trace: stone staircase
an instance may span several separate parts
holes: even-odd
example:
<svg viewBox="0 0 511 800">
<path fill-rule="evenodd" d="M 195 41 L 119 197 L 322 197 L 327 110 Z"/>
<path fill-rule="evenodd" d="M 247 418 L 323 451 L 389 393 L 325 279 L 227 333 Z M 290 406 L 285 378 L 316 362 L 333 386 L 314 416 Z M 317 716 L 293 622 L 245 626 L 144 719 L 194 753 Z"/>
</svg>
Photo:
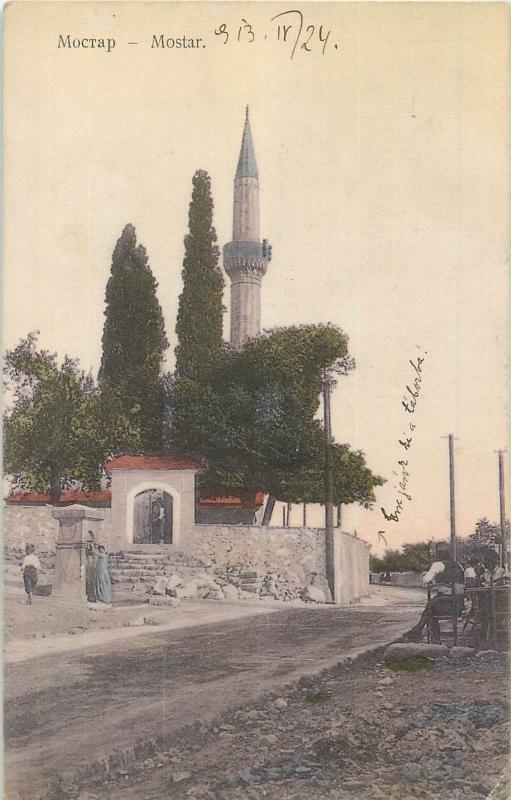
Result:
<svg viewBox="0 0 511 800">
<path fill-rule="evenodd" d="M 158 579 L 162 577 L 169 577 L 174 573 L 179 574 L 183 580 L 194 577 L 198 572 L 204 573 L 207 569 L 201 561 L 181 551 L 172 549 L 155 547 L 151 552 L 125 551 L 109 554 L 109 565 L 115 599 L 130 598 L 147 599 Z"/>
<path fill-rule="evenodd" d="M 263 585 L 264 574 L 256 570 L 245 570 L 240 573 L 241 584 L 240 588 L 247 593 L 259 594 Z"/>
</svg>

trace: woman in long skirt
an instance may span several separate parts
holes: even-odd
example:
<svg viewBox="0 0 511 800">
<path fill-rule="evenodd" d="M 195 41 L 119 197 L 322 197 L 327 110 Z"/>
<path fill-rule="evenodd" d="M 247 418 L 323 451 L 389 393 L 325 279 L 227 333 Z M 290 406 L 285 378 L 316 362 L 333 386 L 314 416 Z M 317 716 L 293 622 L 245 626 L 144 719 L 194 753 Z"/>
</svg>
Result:
<svg viewBox="0 0 511 800">
<path fill-rule="evenodd" d="M 86 554 L 86 593 L 88 602 L 96 602 L 97 600 L 96 586 L 97 582 L 97 552 L 93 541 L 87 543 Z"/>
<path fill-rule="evenodd" d="M 96 567 L 96 596 L 98 601 L 103 603 L 110 604 L 112 603 L 112 587 L 110 575 L 108 567 L 108 555 L 105 550 L 104 546 L 100 545 L 98 548 L 97 562 Z"/>
</svg>

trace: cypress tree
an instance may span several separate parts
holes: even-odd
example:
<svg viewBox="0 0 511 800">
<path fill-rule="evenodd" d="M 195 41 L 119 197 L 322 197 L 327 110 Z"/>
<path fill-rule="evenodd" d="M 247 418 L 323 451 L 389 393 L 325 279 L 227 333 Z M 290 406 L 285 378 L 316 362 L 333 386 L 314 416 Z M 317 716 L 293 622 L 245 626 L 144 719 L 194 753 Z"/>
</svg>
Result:
<svg viewBox="0 0 511 800">
<path fill-rule="evenodd" d="M 222 273 L 218 264 L 219 250 L 216 244 L 217 238 L 213 223 L 213 200 L 211 194 L 211 180 L 206 171 L 198 170 L 193 177 L 193 188 L 189 211 L 189 232 L 185 238 L 185 253 L 182 272 L 183 288 L 179 301 L 176 329 L 178 340 L 176 351 L 176 377 L 202 382 L 209 370 L 217 364 L 222 348 L 222 320 L 223 312 L 222 297 L 224 282 Z"/>
<path fill-rule="evenodd" d="M 103 348 L 100 381 L 104 397 L 111 400 L 112 406 L 121 409 L 136 434 L 133 438 L 146 450 L 158 450 L 162 447 L 164 400 L 161 371 L 165 350 L 168 346 L 162 312 L 156 296 L 157 283 L 150 269 L 145 248 L 141 244 L 137 245 L 135 228 L 129 223 L 124 229 L 116 245 L 112 259 L 111 275 L 106 288 L 106 300 L 105 321 L 102 340 Z"/>
</svg>

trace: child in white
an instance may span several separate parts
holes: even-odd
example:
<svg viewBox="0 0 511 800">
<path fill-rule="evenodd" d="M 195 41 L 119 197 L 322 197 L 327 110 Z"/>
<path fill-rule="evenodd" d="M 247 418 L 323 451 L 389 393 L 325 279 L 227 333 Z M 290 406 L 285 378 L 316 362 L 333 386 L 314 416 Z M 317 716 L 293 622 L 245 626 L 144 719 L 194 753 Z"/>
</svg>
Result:
<svg viewBox="0 0 511 800">
<path fill-rule="evenodd" d="M 38 573 L 42 568 L 39 558 L 35 554 L 35 546 L 32 544 L 27 544 L 25 549 L 26 551 L 26 555 L 22 563 L 22 567 L 25 590 L 28 596 L 27 601 L 28 604 L 32 604 L 32 594 L 35 587 L 37 585 Z"/>
</svg>

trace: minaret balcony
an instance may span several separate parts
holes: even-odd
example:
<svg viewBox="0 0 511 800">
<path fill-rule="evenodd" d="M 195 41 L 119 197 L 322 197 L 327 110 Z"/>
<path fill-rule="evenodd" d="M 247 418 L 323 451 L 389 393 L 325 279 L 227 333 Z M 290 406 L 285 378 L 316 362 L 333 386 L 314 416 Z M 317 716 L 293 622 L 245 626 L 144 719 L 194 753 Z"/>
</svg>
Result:
<svg viewBox="0 0 511 800">
<path fill-rule="evenodd" d="M 230 278 L 238 277 L 243 274 L 262 277 L 266 274 L 268 263 L 271 259 L 271 247 L 265 239 L 263 243 L 248 241 L 236 241 L 226 244 L 223 249 L 223 259 L 224 269 Z"/>
</svg>

